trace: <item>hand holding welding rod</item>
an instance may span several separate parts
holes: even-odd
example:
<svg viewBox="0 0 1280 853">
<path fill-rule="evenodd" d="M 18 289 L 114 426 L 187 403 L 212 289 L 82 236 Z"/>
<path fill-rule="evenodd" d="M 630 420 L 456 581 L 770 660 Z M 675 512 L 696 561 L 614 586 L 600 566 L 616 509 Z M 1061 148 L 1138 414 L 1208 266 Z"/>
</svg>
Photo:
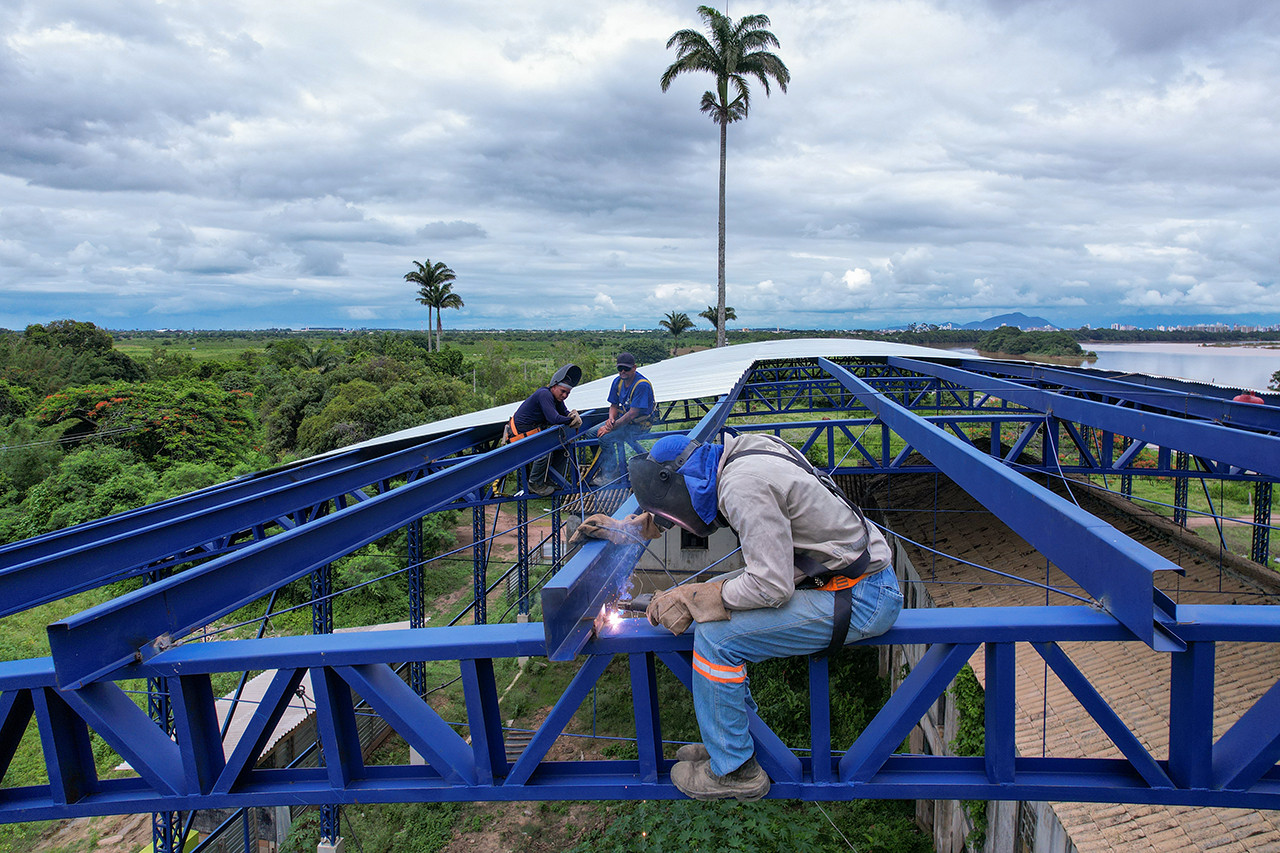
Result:
<svg viewBox="0 0 1280 853">
<path fill-rule="evenodd" d="M 645 613 L 652 599 L 652 594 L 641 594 L 627 601 L 621 601 L 618 605 L 619 609 L 625 612 Z"/>
</svg>

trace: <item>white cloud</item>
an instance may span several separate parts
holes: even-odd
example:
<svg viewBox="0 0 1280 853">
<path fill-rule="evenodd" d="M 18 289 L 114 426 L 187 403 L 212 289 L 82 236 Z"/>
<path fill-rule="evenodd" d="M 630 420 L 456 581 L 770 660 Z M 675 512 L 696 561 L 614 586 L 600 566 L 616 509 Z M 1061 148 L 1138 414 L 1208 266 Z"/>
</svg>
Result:
<svg viewBox="0 0 1280 853">
<path fill-rule="evenodd" d="M 0 9 L 0 280 L 5 316 L 36 323 L 65 315 L 65 293 L 74 292 L 84 320 L 187 326 L 335 325 L 349 321 L 416 326 L 421 314 L 402 278 L 413 260 L 445 260 L 468 306 L 452 320 L 455 326 L 653 325 L 669 309 L 697 312 L 715 300 L 718 135 L 696 106 L 707 80 L 681 78 L 665 95 L 658 87 L 671 31 L 698 24 L 690 6 L 670 0 L 626 0 L 591 8 L 559 0 L 518 7 L 489 0 L 311 7 L 232 0 L 215 4 L 17 0 Z M 1268 0 L 1170 0 L 1153 16 L 1139 4 L 1091 0 L 866 0 L 857 4 L 780 0 L 767 9 L 794 79 L 788 93 L 753 91 L 751 118 L 728 128 L 727 297 L 748 326 L 845 325 L 851 311 L 867 326 L 904 320 L 967 320 L 1018 309 L 1064 324 L 1138 320 L 1148 312 L 1178 315 L 1280 311 L 1274 234 L 1280 229 L 1280 89 L 1280 6 Z"/>
</svg>

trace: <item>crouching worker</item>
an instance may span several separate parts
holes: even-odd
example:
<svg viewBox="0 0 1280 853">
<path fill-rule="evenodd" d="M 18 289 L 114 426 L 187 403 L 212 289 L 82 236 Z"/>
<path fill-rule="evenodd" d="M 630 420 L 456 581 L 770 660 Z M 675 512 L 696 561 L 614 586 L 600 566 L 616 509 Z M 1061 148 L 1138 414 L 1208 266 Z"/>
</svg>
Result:
<svg viewBox="0 0 1280 853">
<path fill-rule="evenodd" d="M 564 425 L 576 430 L 583 422 L 577 410 L 568 409 L 564 402 L 581 379 L 582 371 L 577 365 L 570 364 L 562 367 L 554 374 L 549 384 L 536 390 L 518 407 L 504 429 L 501 443 L 505 445 L 537 433 L 546 428 Z M 530 492 L 541 497 L 551 495 L 557 488 L 548 477 L 548 466 L 553 463 L 559 469 L 563 468 L 566 456 L 563 451 L 557 450 L 531 464 L 528 469 L 527 479 Z"/>
<path fill-rule="evenodd" d="M 757 800 L 769 792 L 770 780 L 757 761 L 748 728 L 749 714 L 757 708 L 750 694 L 745 663 L 772 658 L 833 652 L 848 642 L 880 634 L 891 628 L 903 604 L 891 563 L 891 551 L 884 537 L 840 492 L 830 478 L 817 472 L 800 453 L 773 436 L 744 435 L 724 438 L 724 445 L 700 444 L 682 436 L 667 436 L 628 463 L 629 477 L 640 508 L 704 538 L 718 526 L 729 525 L 739 536 L 745 568 L 708 583 L 689 583 L 655 594 L 647 613 L 650 622 L 680 633 L 695 623 L 693 697 L 703 743 L 681 747 L 670 776 L 678 789 L 693 799 Z"/>
</svg>

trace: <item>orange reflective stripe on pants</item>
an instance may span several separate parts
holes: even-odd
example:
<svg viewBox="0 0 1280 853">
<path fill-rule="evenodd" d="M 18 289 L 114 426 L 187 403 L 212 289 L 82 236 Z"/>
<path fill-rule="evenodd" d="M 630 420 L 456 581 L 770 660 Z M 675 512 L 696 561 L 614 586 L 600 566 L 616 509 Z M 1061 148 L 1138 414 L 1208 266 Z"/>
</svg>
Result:
<svg viewBox="0 0 1280 853">
<path fill-rule="evenodd" d="M 696 672 L 709 680 L 722 683 L 742 683 L 746 681 L 745 665 L 733 667 L 711 663 L 695 651 L 693 655 L 693 668 Z"/>
</svg>

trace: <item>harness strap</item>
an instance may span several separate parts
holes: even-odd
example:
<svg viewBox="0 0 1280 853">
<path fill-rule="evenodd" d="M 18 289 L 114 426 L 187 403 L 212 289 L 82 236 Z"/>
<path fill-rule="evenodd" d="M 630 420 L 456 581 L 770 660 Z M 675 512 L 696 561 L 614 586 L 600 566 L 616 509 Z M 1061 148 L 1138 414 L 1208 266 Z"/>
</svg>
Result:
<svg viewBox="0 0 1280 853">
<path fill-rule="evenodd" d="M 831 641 L 826 649 L 819 653 L 819 657 L 828 657 L 840 651 L 844 644 L 850 625 L 852 613 L 852 586 L 836 590 L 834 598 L 834 621 Z"/>
<path fill-rule="evenodd" d="M 631 403 L 638 387 L 642 382 L 652 388 L 651 384 L 648 379 L 641 378 L 633 382 L 627 392 L 625 400 L 620 400 L 619 407 L 624 412 L 632 407 Z M 652 415 L 651 411 L 638 416 L 630 421 L 634 425 L 647 428 L 651 425 Z"/>
<path fill-rule="evenodd" d="M 736 451 L 724 461 L 723 466 L 738 457 L 752 455 L 768 455 L 788 460 L 810 473 L 826 488 L 848 506 L 862 524 L 863 534 L 856 546 L 863 548 L 861 555 L 852 563 L 839 569 L 831 570 L 810 555 L 796 551 L 793 556 L 795 566 L 806 576 L 797 588 L 826 590 L 834 593 L 834 605 L 832 637 L 827 647 L 816 655 L 827 658 L 841 649 L 847 637 L 852 615 L 852 588 L 875 572 L 866 571 L 871 561 L 867 547 L 869 543 L 868 524 L 860 508 L 834 489 L 834 484 L 825 480 L 813 466 L 789 445 L 780 442 L 789 452 L 755 449 Z"/>
<path fill-rule="evenodd" d="M 508 437 L 508 443 L 513 442 L 540 432 L 542 428 L 533 428 L 524 432 L 517 432 L 514 420 L 514 415 L 509 420 L 507 427 Z"/>
<path fill-rule="evenodd" d="M 830 591 L 834 593 L 834 605 L 832 637 L 827 647 L 817 654 L 822 657 L 830 656 L 842 648 L 846 639 L 852 615 L 852 588 L 875 572 L 865 571 L 870 563 L 869 553 L 865 552 L 850 565 L 834 572 L 829 570 L 813 557 L 797 552 L 794 556 L 795 566 L 806 574 L 805 580 L 798 588 Z"/>
</svg>

